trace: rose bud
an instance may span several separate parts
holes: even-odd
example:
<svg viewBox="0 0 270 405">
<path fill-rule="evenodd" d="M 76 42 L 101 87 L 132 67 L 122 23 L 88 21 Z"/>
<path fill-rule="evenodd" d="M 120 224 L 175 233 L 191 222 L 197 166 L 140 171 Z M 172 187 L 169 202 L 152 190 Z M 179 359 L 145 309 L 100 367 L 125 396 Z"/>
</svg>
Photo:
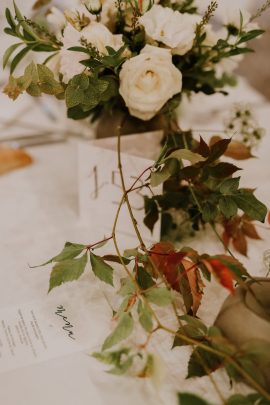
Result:
<svg viewBox="0 0 270 405">
<path fill-rule="evenodd" d="M 102 4 L 100 0 L 84 0 L 83 3 L 87 9 L 90 13 L 95 15 L 100 14 L 100 13 L 102 10 Z"/>
</svg>

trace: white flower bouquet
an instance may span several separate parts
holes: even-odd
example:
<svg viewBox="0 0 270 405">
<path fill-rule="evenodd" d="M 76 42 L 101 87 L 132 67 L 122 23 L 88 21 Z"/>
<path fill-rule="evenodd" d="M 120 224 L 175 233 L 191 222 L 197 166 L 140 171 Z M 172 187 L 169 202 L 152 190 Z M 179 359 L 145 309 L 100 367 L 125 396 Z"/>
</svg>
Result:
<svg viewBox="0 0 270 405">
<path fill-rule="evenodd" d="M 159 115 L 172 117 L 172 113 L 179 104 L 184 94 L 225 92 L 224 87 L 235 83 L 233 72 L 244 53 L 253 51 L 246 45 L 249 40 L 259 36 L 263 33 L 255 21 L 262 8 L 253 16 L 239 10 L 235 11 L 222 26 L 214 30 L 210 20 L 217 6 L 217 2 L 212 1 L 204 15 L 199 15 L 193 0 L 163 0 L 156 2 L 149 0 L 83 0 L 75 10 L 60 11 L 49 1 L 36 1 L 34 8 L 39 8 L 44 20 L 25 18 L 14 2 L 15 15 L 7 8 L 6 17 L 9 26 L 5 29 L 5 33 L 17 38 L 19 42 L 11 46 L 4 55 L 4 67 L 10 63 L 11 77 L 4 91 L 14 100 L 24 91 L 35 97 L 45 93 L 55 96 L 60 99 L 65 99 L 68 117 L 76 120 L 88 117 L 97 118 L 101 113 L 117 109 L 146 122 Z M 23 76 L 15 78 L 13 74 L 18 64 L 30 52 L 47 53 L 43 64 L 32 63 L 26 68 Z"/>
</svg>

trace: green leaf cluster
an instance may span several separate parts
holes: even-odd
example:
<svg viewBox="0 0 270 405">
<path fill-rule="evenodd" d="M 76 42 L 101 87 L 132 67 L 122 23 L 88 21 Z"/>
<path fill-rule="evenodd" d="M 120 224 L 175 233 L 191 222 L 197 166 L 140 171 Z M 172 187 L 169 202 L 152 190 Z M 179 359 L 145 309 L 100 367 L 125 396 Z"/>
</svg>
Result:
<svg viewBox="0 0 270 405">
<path fill-rule="evenodd" d="M 49 33 L 47 29 L 32 21 L 25 18 L 20 11 L 15 2 L 14 3 L 15 17 L 7 7 L 5 14 L 7 22 L 9 26 L 3 30 L 7 34 L 20 39 L 20 42 L 10 46 L 6 51 L 3 58 L 3 67 L 5 68 L 14 52 L 20 47 L 25 46 L 16 55 L 11 62 L 10 69 L 10 73 L 13 73 L 17 66 L 29 51 L 42 52 L 57 52 L 60 48 L 61 44 L 53 34 Z"/>
<path fill-rule="evenodd" d="M 119 318 L 117 325 L 113 331 L 106 339 L 103 344 L 102 349 L 102 351 L 110 349 L 113 346 L 119 343 L 130 336 L 133 330 L 134 326 L 134 322 L 132 317 L 130 313 L 128 313 L 124 312 Z"/>
<path fill-rule="evenodd" d="M 15 78 L 11 75 L 9 79 L 9 82 L 5 88 L 4 91 L 8 96 L 14 100 L 21 94 L 25 91 L 32 96 L 36 97 L 41 96 L 42 93 L 52 95 L 56 97 L 61 97 L 64 91 L 63 85 L 55 79 L 53 74 L 50 69 L 46 66 L 41 64 L 36 64 L 33 62 L 26 67 L 23 75 L 17 78 Z"/>
<path fill-rule="evenodd" d="M 105 76 L 100 79 L 94 75 L 90 77 L 84 73 L 82 73 L 73 77 L 68 84 L 66 89 L 65 96 L 66 103 L 68 110 L 68 117 L 75 119 L 80 119 L 89 115 L 94 108 L 107 102 L 116 95 L 118 91 L 116 82 L 113 76 Z"/>
<path fill-rule="evenodd" d="M 178 335 L 182 335 L 196 339 L 197 341 L 202 340 L 204 340 L 207 335 L 208 328 L 203 323 L 201 320 L 195 317 L 188 315 L 184 315 L 179 317 L 180 320 L 182 325 L 178 330 L 177 333 Z M 183 346 L 188 345 L 188 343 L 180 337 L 176 335 L 175 336 L 172 348 L 179 346 Z"/>
<path fill-rule="evenodd" d="M 108 365 L 112 365 L 113 367 L 107 372 L 110 374 L 118 375 L 122 375 L 126 373 L 128 369 L 132 366 L 133 360 L 135 355 L 132 353 L 130 353 L 130 348 L 121 348 L 121 349 L 114 351 L 108 351 L 96 352 L 92 354 L 93 357 L 102 362 Z"/>
<path fill-rule="evenodd" d="M 239 187 L 240 177 L 231 177 L 234 173 L 240 169 L 233 164 L 220 161 L 232 139 L 221 139 L 209 147 L 201 137 L 199 144 L 192 145 L 190 149 L 184 149 L 180 147 L 171 149 L 166 144 L 152 171 L 150 180 L 153 187 L 163 184 L 163 194 L 145 198 L 145 225 L 152 231 L 161 213 L 163 224 L 165 223 L 165 216 L 168 230 L 173 229 L 173 225 L 170 208 L 181 210 L 189 217 L 194 230 L 198 230 L 204 223 L 219 223 L 237 216 L 239 209 L 251 219 L 264 222 L 267 212 L 267 207 L 256 198 L 253 191 Z M 186 160 L 190 165 L 185 165 Z"/>
<path fill-rule="evenodd" d="M 51 272 L 50 279 L 49 292 L 56 287 L 61 285 L 64 283 L 76 280 L 83 274 L 90 257 L 91 268 L 96 277 L 107 284 L 113 286 L 113 268 L 105 261 L 112 261 L 113 257 L 103 257 L 96 255 L 85 245 L 68 242 L 67 241 L 62 251 L 48 261 L 40 265 L 34 267 L 39 267 L 47 265 L 51 263 L 55 263 Z"/>
</svg>

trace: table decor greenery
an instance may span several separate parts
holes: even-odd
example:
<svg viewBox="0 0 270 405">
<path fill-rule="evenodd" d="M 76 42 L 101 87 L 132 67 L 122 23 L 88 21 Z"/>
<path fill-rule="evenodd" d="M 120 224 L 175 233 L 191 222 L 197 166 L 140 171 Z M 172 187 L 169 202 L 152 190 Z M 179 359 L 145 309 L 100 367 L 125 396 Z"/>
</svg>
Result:
<svg viewBox="0 0 270 405">
<path fill-rule="evenodd" d="M 93 354 L 95 358 L 110 366 L 109 373 L 120 375 L 126 374 L 142 378 L 151 377 L 155 378 L 158 366 L 154 354 L 148 348 L 152 339 L 155 334 L 168 333 L 168 343 L 172 348 L 190 346 L 191 353 L 188 365 L 188 378 L 208 376 L 216 391 L 222 404 L 269 404 L 270 398 L 268 380 L 270 363 L 269 352 L 269 339 L 256 338 L 243 340 L 243 345 L 236 344 L 234 340 L 223 334 L 226 329 L 221 322 L 208 327 L 197 315 L 202 300 L 207 300 L 204 287 L 214 279 L 233 296 L 236 294 L 235 285 L 240 286 L 242 292 L 249 294 L 268 319 L 269 305 L 260 299 L 260 285 L 228 248 L 226 254 L 210 255 L 206 253 L 202 254 L 190 247 L 177 248 L 170 242 L 158 242 L 148 247 L 143 240 L 129 200 L 130 193 L 139 188 L 149 187 L 149 181 L 137 186 L 143 174 L 138 176 L 130 188 L 126 189 L 124 170 L 121 161 L 121 136 L 119 127 L 118 136 L 118 164 L 123 194 L 117 210 L 112 233 L 103 240 L 86 245 L 67 242 L 61 252 L 43 265 L 52 264 L 49 291 L 62 284 L 78 279 L 89 266 L 97 278 L 115 289 L 118 299 L 118 306 L 112 308 L 113 330 L 103 342 L 101 351 Z M 252 191 L 239 188 L 239 178 L 230 177 L 222 182 L 220 195 L 231 193 L 237 201 L 246 200 L 248 208 L 257 213 L 256 219 L 264 221 L 267 211 L 266 207 L 255 199 Z M 210 160 L 214 165 L 218 165 L 218 155 L 230 144 L 230 139 L 221 140 L 211 148 L 201 139 L 200 143 L 210 150 L 208 157 L 183 149 L 173 151 L 175 159 L 180 163 L 187 159 L 192 162 L 184 167 L 192 170 L 193 165 L 203 162 L 211 156 Z M 138 240 L 138 245 L 122 252 L 118 244 L 117 225 L 123 204 L 127 205 L 135 234 Z M 218 369 L 225 370 L 232 384 L 241 381 L 253 388 L 256 393 L 245 396 L 239 394 L 226 399 L 216 381 L 214 374 Z M 189 393 L 180 393 L 179 404 L 208 404 L 204 400 Z M 157 167 L 166 156 L 164 152 L 148 171 L 150 181 L 158 177 Z M 203 213 L 199 198 L 194 193 L 192 182 L 186 183 L 194 195 L 194 201 L 199 211 Z M 113 243 L 112 254 L 102 254 L 103 245 Z M 168 326 L 164 313 L 159 309 L 164 309 L 172 315 Z M 218 237 L 222 241 L 211 222 L 210 223 Z M 141 331 L 139 342 L 136 332 Z M 120 269 L 120 275 L 115 271 L 116 267 Z M 255 282 L 257 289 L 251 289 Z M 141 343 L 141 335 L 146 337 Z M 130 339 L 133 333 L 137 338 Z M 239 312 L 236 307 L 235 316 Z"/>
<path fill-rule="evenodd" d="M 197 315 L 202 299 L 206 300 L 205 285 L 216 280 L 233 295 L 237 284 L 259 302 L 261 297 L 253 291 L 249 284 L 255 279 L 232 253 L 230 244 L 243 255 L 247 253 L 246 237 L 259 239 L 253 221 L 265 222 L 267 207 L 255 197 L 254 189 L 240 187 L 241 178 L 233 176 L 240 168 L 232 163 L 222 160 L 224 155 L 239 160 L 252 157 L 253 147 L 262 134 L 252 123 L 248 109 L 244 113 L 247 124 L 241 130 L 244 138 L 214 137 L 207 143 L 201 136 L 198 140 L 190 131 L 182 131 L 177 122 L 175 110 L 184 94 L 225 92 L 225 86 L 234 83 L 223 64 L 251 51 L 246 42 L 262 34 L 254 20 L 270 5 L 269 1 L 262 5 L 253 17 L 239 11 L 236 23 L 227 23 L 218 35 L 209 24 L 217 5 L 213 0 L 203 16 L 199 16 L 193 1 L 151 3 L 150 1 L 116 1 L 113 19 L 109 18 L 112 10 L 98 1 L 84 1 L 84 11 L 66 12 L 65 17 L 54 10 L 50 12 L 64 23 L 58 30 L 51 32 L 36 22 L 24 17 L 14 2 L 15 16 L 7 9 L 6 16 L 9 26 L 4 32 L 21 40 L 6 51 L 3 65 L 10 63 L 11 75 L 4 92 L 14 99 L 24 92 L 36 97 L 44 93 L 65 100 L 68 116 L 73 119 L 96 118 L 104 111 L 117 108 L 146 122 L 159 114 L 165 118 L 163 146 L 158 159 L 137 178 L 130 188 L 126 189 L 125 170 L 121 161 L 121 137 L 125 116 L 117 131 L 118 167 L 121 179 L 122 199 L 117 209 L 112 233 L 101 241 L 94 241 L 88 245 L 67 242 L 61 252 L 46 263 L 53 265 L 50 280 L 49 291 L 66 282 L 77 280 L 89 265 L 96 277 L 113 288 L 118 298 L 118 306 L 111 310 L 115 327 L 103 343 L 100 351 L 92 355 L 99 360 L 111 366 L 109 372 L 116 375 L 129 374 L 142 378 L 155 376 L 158 367 L 155 356 L 148 348 L 154 334 L 166 333 L 173 351 L 176 347 L 189 346 L 191 350 L 187 378 L 208 376 L 222 404 L 270 404 L 270 394 L 265 372 L 270 366 L 269 341 L 255 339 L 240 347 L 231 340 L 215 325 L 206 325 Z M 206 228 L 213 231 L 225 252 L 210 255 L 185 246 L 178 250 L 171 241 L 159 241 L 146 247 L 128 197 L 135 189 L 151 189 L 162 184 L 164 192 L 161 196 L 145 197 L 145 223 L 151 230 L 162 215 L 163 227 L 171 226 L 170 208 L 182 211 L 195 230 Z M 138 244 L 123 252 L 118 245 L 117 226 L 119 215 L 124 204 L 127 206 Z M 253 393 L 246 396 L 238 394 L 226 399 L 215 378 L 215 372 L 220 369 L 224 370 L 232 384 L 241 381 L 253 389 Z M 43 64 L 29 63 L 22 76 L 14 77 L 14 70 L 29 51 L 49 53 Z M 190 393 L 178 393 L 179 404 L 208 404 L 205 400 Z M 109 255 L 100 253 L 105 243 L 113 243 L 113 252 Z M 144 338 L 143 343 L 128 339 L 139 329 Z M 172 321 L 168 325 L 160 312 L 160 307 L 170 314 Z M 117 266 L 120 270 L 120 277 L 114 273 Z M 147 180 L 139 183 L 147 172 Z M 13 57 L 14 51 L 23 48 Z M 243 119 L 242 113 L 235 117 Z M 238 124 L 232 119 L 230 125 Z"/>
<path fill-rule="evenodd" d="M 77 10 L 67 10 L 63 13 L 55 7 L 50 7 L 50 1 L 34 3 L 34 9 L 45 8 L 45 25 L 23 16 L 14 2 L 14 15 L 10 10 L 6 10 L 7 27 L 4 31 L 20 41 L 8 48 L 4 55 L 3 66 L 10 65 L 10 78 L 4 92 L 14 100 L 24 91 L 36 98 L 44 93 L 65 100 L 68 117 L 77 120 L 89 117 L 93 120 L 105 113 L 115 116 L 115 111 L 121 111 L 121 128 L 132 117 L 147 123 L 157 119 L 164 131 L 164 153 L 173 148 L 186 148 L 196 153 L 199 147 L 205 161 L 193 161 L 192 169 L 180 167 L 173 155 L 161 158 L 152 177 L 151 184 L 166 180 L 163 194 L 151 199 L 145 197 L 145 223 L 151 231 L 158 219 L 162 216 L 162 238 L 173 240 L 176 227 L 177 239 L 201 229 L 209 221 L 223 227 L 223 240 L 227 246 L 230 242 L 242 254 L 247 255 L 247 238 L 260 238 L 251 222 L 259 216 L 245 205 L 244 217 L 237 217 L 237 208 L 241 208 L 246 198 L 240 200 L 239 196 L 225 195 L 220 199 L 220 183 L 239 169 L 236 165 L 223 162 L 213 167 L 210 152 L 201 140 L 199 144 L 191 130 L 184 133 L 178 125 L 176 109 L 183 97 L 200 92 L 210 95 L 219 92 L 226 94 L 229 85 L 236 84 L 233 71 L 244 54 L 253 50 L 246 45 L 249 40 L 260 36 L 263 32 L 255 20 L 270 4 L 263 4 L 253 16 L 239 10 L 225 21 L 224 25 L 215 30 L 211 24 L 211 19 L 218 5 L 216 1 L 211 2 L 204 15 L 200 16 L 193 1 L 163 2 L 154 5 L 150 0 L 106 2 L 84 0 Z M 213 147 L 218 158 L 224 154 L 238 160 L 252 157 L 252 148 L 261 138 L 261 130 L 254 125 L 248 109 L 230 121 L 226 130 L 233 139 L 228 148 L 225 140 Z M 33 61 L 26 67 L 23 75 L 15 78 L 14 73 L 21 60 L 30 52 L 47 55 L 42 65 Z M 196 208 L 193 192 L 200 197 L 202 212 Z M 192 180 L 193 189 L 186 187 L 185 182 Z M 250 193 L 247 199 L 254 200 Z M 222 139 L 214 137 L 213 142 Z"/>
</svg>

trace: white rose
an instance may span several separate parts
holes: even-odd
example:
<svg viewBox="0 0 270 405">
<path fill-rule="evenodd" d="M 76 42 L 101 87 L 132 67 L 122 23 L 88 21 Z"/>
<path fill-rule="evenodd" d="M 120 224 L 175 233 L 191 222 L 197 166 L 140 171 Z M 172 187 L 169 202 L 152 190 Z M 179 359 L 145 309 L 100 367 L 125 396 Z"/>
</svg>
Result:
<svg viewBox="0 0 270 405">
<path fill-rule="evenodd" d="M 63 40 L 63 48 L 61 52 L 60 72 L 63 74 L 63 81 L 67 83 L 74 75 L 82 73 L 85 67 L 79 62 L 88 58 L 85 53 L 69 51 L 68 48 L 81 45 L 80 42 L 81 38 L 85 38 L 90 43 L 102 54 L 106 55 L 107 53 L 106 46 L 110 46 L 117 51 L 123 44 L 122 35 L 113 35 L 103 24 L 95 22 L 91 22 L 88 26 L 84 28 L 79 32 L 69 24 L 67 26 L 64 31 Z"/>
<path fill-rule="evenodd" d="M 47 15 L 47 20 L 49 24 L 49 28 L 51 32 L 53 32 L 56 36 L 56 37 L 61 39 L 62 35 L 62 32 L 65 27 L 67 22 L 65 16 L 62 12 L 62 11 L 55 7 L 52 7 Z"/>
<path fill-rule="evenodd" d="M 174 54 L 183 55 L 189 51 L 192 47 L 195 36 L 196 26 L 200 21 L 200 17 L 196 15 L 192 15 L 187 13 L 181 13 L 177 11 L 173 11 L 171 8 L 154 5 L 149 11 L 139 18 L 140 23 L 144 26 L 147 36 L 154 40 L 161 42 L 171 48 L 172 48 Z"/>
<path fill-rule="evenodd" d="M 182 87 L 182 73 L 172 64 L 172 57 L 170 51 L 162 48 L 146 45 L 140 54 L 128 60 L 124 63 L 120 72 L 120 86 L 119 91 L 125 102 L 131 115 L 144 120 L 151 120 L 169 99 L 181 91 Z"/>
</svg>

